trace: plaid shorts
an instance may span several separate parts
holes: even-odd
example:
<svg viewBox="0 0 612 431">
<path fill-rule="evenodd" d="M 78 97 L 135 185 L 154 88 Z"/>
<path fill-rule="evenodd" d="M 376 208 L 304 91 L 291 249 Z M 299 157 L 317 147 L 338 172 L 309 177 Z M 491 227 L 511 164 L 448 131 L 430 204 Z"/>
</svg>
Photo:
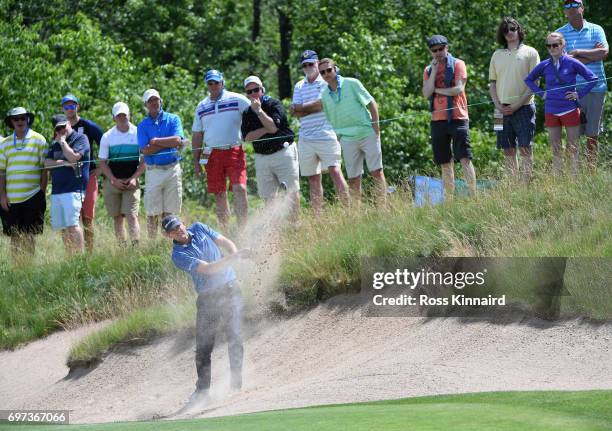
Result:
<svg viewBox="0 0 612 431">
<path fill-rule="evenodd" d="M 525 105 L 520 108 L 511 115 L 503 117 L 503 130 L 497 133 L 497 149 L 506 149 L 520 147 L 531 147 L 532 145 L 536 126 L 535 119 L 536 109 L 534 103 L 529 105 Z"/>
</svg>

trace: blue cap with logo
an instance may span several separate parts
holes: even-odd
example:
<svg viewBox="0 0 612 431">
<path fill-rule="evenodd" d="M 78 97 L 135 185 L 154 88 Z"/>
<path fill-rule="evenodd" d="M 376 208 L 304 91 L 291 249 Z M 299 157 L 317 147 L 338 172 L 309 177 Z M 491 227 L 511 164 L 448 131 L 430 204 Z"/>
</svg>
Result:
<svg viewBox="0 0 612 431">
<path fill-rule="evenodd" d="M 79 104 L 79 100 L 78 99 L 75 95 L 71 94 L 67 94 L 62 98 L 61 103 L 62 105 L 68 102 L 72 102 L 78 104 Z"/>
<path fill-rule="evenodd" d="M 316 52 L 312 50 L 306 50 L 301 54 L 300 59 L 300 64 L 307 63 L 305 62 L 312 63 L 313 63 L 318 60 L 318 56 Z"/>
<path fill-rule="evenodd" d="M 223 81 L 223 74 L 219 71 L 214 69 L 210 69 L 212 70 L 207 71 L 205 76 L 205 80 L 206 82 L 210 81 L 214 81 L 219 82 Z"/>
</svg>

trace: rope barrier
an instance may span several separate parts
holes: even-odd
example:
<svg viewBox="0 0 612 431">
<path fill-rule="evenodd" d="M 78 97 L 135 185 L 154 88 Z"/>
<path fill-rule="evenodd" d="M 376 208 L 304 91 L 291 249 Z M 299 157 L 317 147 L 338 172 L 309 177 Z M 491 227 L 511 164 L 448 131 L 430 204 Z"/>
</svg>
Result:
<svg viewBox="0 0 612 431">
<path fill-rule="evenodd" d="M 444 112 L 456 109 L 456 107 L 452 107 L 433 111 L 425 111 L 413 112 L 403 115 L 386 119 L 380 119 L 376 122 L 363 123 L 363 125 L 376 123 L 380 124 L 415 117 L 424 114 L 425 112 L 430 113 Z M 43 167 L 24 170 L 13 171 L 10 173 L 29 173 L 41 170 L 51 170 L 67 166 L 54 166 L 52 167 Z M 284 135 L 267 138 L 257 139 L 258 142 L 270 140 L 276 140 L 286 138 L 293 138 L 293 135 Z M 465 105 L 467 108 L 475 106 L 494 104 L 493 100 L 487 100 Z M 107 162 L 127 159 L 134 160 L 134 156 L 124 156 L 105 159 Z M 160 155 L 173 154 L 176 152 L 168 150 L 155 153 L 154 155 Z M 99 162 L 100 159 L 89 159 L 91 160 L 79 162 L 82 164 L 94 163 Z M 577 84 L 558 87 L 554 91 L 568 88 L 575 88 Z M 596 82 L 612 80 L 612 76 L 607 78 L 600 78 L 596 80 Z M 191 148 L 191 150 L 201 150 L 205 148 L 205 146 L 201 147 Z M 521 98 L 523 95 L 511 96 L 511 98 Z M 543 90 L 540 92 L 545 94 L 548 90 Z M 6 173 L 0 173 L 0 175 L 6 175 Z M 184 138 L 183 142 L 187 140 Z"/>
</svg>

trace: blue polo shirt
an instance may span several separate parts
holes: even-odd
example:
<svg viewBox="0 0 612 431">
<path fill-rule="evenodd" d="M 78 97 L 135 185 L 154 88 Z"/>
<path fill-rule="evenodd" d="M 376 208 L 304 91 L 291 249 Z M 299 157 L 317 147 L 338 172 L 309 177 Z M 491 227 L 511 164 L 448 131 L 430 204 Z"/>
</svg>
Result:
<svg viewBox="0 0 612 431">
<path fill-rule="evenodd" d="M 563 35 L 566 41 L 566 51 L 569 52 L 576 49 L 595 49 L 597 43 L 601 43 L 604 47 L 608 48 L 608 44 L 606 38 L 605 33 L 601 26 L 585 21 L 581 30 L 574 29 L 570 23 L 556 30 Z M 597 85 L 590 91 L 598 93 L 603 93 L 607 92 L 607 83 L 604 68 L 603 61 L 599 60 L 585 64 L 586 67 L 597 76 L 598 80 Z M 585 79 L 581 76 L 577 76 L 577 84 L 579 88 L 585 85 Z"/>
<path fill-rule="evenodd" d="M 181 120 L 177 115 L 161 110 L 154 120 L 149 114 L 138 124 L 137 131 L 138 145 L 141 150 L 147 146 L 151 139 L 178 136 L 184 139 L 184 135 Z M 181 160 L 180 154 L 176 148 L 164 148 L 153 154 L 144 156 L 145 163 L 148 165 L 167 165 Z"/>
<path fill-rule="evenodd" d="M 219 288 L 236 279 L 235 271 L 229 266 L 224 270 L 214 274 L 202 274 L 197 272 L 197 267 L 201 261 L 211 263 L 222 259 L 223 255 L 220 249 L 214 240 L 220 235 L 208 226 L 202 223 L 197 222 L 188 227 L 187 231 L 191 236 L 191 242 L 187 244 L 181 244 L 173 242 L 172 260 L 178 268 L 190 273 L 197 293 Z"/>
<path fill-rule="evenodd" d="M 74 192 L 84 192 L 89 180 L 89 173 L 88 162 L 90 159 L 90 146 L 87 136 L 73 130 L 66 138 L 66 142 L 73 151 L 82 155 L 81 161 L 81 177 L 78 178 L 73 167 L 60 167 L 51 169 L 52 194 L 60 194 Z M 62 151 L 61 146 L 58 142 L 54 141 L 47 155 L 47 159 L 56 160 L 67 160 Z"/>
</svg>

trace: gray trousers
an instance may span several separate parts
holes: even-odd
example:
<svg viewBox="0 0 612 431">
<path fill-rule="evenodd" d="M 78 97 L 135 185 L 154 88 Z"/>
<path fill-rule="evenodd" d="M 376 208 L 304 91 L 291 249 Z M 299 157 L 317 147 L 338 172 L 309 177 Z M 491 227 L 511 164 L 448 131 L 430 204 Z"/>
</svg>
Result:
<svg viewBox="0 0 612 431">
<path fill-rule="evenodd" d="M 197 299 L 196 338 L 196 365 L 198 377 L 196 388 L 200 390 L 209 389 L 211 381 L 211 355 L 214 347 L 217 331 L 221 329 L 225 331 L 228 347 L 230 366 L 232 374 L 241 374 L 243 362 L 243 345 L 241 337 L 241 314 L 242 304 L 239 286 L 234 280 L 220 288 L 200 293 Z"/>
</svg>

